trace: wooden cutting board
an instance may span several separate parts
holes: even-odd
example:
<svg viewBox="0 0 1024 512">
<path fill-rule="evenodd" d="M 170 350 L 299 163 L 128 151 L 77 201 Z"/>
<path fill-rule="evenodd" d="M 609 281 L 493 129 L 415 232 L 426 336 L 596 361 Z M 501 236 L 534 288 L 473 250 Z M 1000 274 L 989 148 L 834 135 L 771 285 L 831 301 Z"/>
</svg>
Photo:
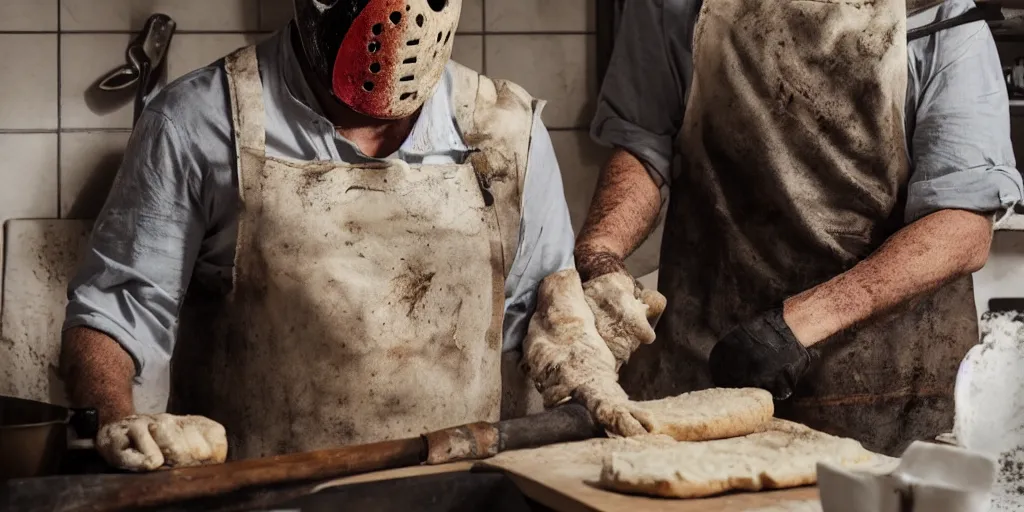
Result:
<svg viewBox="0 0 1024 512">
<path fill-rule="evenodd" d="M 594 485 L 599 476 L 604 454 L 613 450 L 616 440 L 602 439 L 516 452 L 510 452 L 477 464 L 476 470 L 502 471 L 509 475 L 527 496 L 559 512 L 732 512 L 736 511 L 755 512 L 821 512 L 817 488 L 810 487 L 755 493 L 737 493 L 703 499 L 674 500 L 625 495 L 603 490 Z"/>
<path fill-rule="evenodd" d="M 592 474 L 595 480 L 601 466 L 570 459 L 561 463 L 537 465 L 537 456 L 527 459 L 503 460 L 473 464 L 464 462 L 439 466 L 422 466 L 379 472 L 334 480 L 316 487 L 314 492 L 342 486 L 392 479 L 414 477 L 442 473 L 468 471 L 495 471 L 504 473 L 530 498 L 559 512 L 717 512 L 721 511 L 774 512 L 820 512 L 817 489 L 813 487 L 758 493 L 744 493 L 699 500 L 669 500 L 623 495 L 605 491 L 584 483 L 588 479 L 577 476 L 583 474 Z"/>
</svg>

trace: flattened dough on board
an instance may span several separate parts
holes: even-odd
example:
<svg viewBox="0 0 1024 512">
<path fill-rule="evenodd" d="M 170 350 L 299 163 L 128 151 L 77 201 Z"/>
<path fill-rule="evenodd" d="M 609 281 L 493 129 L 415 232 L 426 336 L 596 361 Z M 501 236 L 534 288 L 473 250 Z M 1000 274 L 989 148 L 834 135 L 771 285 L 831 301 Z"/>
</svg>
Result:
<svg viewBox="0 0 1024 512">
<path fill-rule="evenodd" d="M 695 443 L 689 442 L 653 449 L 614 452 L 604 460 L 599 483 L 601 487 L 618 492 L 675 498 L 693 498 L 710 496 L 733 490 L 755 491 L 803 486 L 816 483 L 816 467 L 818 462 L 824 461 L 849 467 L 877 466 L 894 460 L 879 460 L 880 456 L 866 450 L 857 441 L 831 436 L 798 424 L 776 419 L 772 421 L 767 430 L 742 437 Z"/>
<path fill-rule="evenodd" d="M 634 403 L 637 407 L 649 413 L 650 423 L 644 425 L 650 433 L 666 435 L 678 441 L 703 441 L 743 436 L 763 430 L 773 417 L 774 409 L 772 395 L 767 391 L 755 388 L 730 389 L 722 388 L 712 388 L 658 400 Z"/>
</svg>

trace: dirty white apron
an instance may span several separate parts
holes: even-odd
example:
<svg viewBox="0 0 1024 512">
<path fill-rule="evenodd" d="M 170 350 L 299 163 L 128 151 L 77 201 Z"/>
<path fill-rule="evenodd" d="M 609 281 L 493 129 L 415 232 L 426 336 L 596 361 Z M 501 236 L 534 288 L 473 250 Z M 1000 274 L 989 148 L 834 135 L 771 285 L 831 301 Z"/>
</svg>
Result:
<svg viewBox="0 0 1024 512">
<path fill-rule="evenodd" d="M 641 348 L 624 372 L 623 383 L 634 395 L 651 398 L 711 387 L 706 359 L 717 340 L 737 324 L 847 270 L 873 252 L 902 225 L 904 194 L 910 176 L 903 117 L 907 85 L 906 6 L 903 0 L 705 0 L 694 34 L 694 75 L 677 152 L 685 159 L 673 184 L 662 251 L 659 288 L 669 303 L 659 325 L 657 342 Z M 952 427 L 952 392 L 958 362 L 978 339 L 971 281 L 967 276 L 883 316 L 836 335 L 812 348 L 815 362 L 791 399 L 777 404 L 778 415 L 832 433 L 857 438 L 869 449 L 897 455 L 914 439 L 930 439 Z M 914 3 L 914 11 L 937 2 Z"/>
<path fill-rule="evenodd" d="M 505 277 L 518 241 L 521 190 L 535 102 L 460 66 L 456 71 L 455 101 L 460 125 L 469 145 L 480 150 L 469 163 L 452 165 L 410 165 L 396 159 L 380 164 L 284 161 L 266 155 L 262 85 L 254 47 L 227 57 L 241 197 L 233 288 L 226 296 L 190 289 L 172 365 L 172 411 L 206 415 L 227 427 L 230 458 L 246 458 L 408 437 L 454 425 L 499 418 L 502 407 L 502 327 Z"/>
</svg>

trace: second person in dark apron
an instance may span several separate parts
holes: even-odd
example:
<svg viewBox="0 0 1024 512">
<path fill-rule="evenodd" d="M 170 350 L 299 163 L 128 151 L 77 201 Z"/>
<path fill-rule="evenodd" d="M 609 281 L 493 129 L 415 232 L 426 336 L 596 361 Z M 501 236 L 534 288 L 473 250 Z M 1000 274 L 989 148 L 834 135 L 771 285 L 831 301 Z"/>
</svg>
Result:
<svg viewBox="0 0 1024 512">
<path fill-rule="evenodd" d="M 907 44 L 907 29 L 954 17 L 975 6 L 967 0 L 906 3 L 902 0 L 827 2 L 736 0 L 642 0 L 628 3 L 593 125 L 594 138 L 617 149 L 604 170 L 589 217 L 577 243 L 577 266 L 585 282 L 622 269 L 621 262 L 654 227 L 664 198 L 668 198 L 659 287 L 669 300 L 654 343 L 642 346 L 623 369 L 622 384 L 636 398 L 654 398 L 714 386 L 758 386 L 774 392 L 778 415 L 831 433 L 853 437 L 872 450 L 898 455 L 913 440 L 930 438 L 952 427 L 954 381 L 960 359 L 978 339 L 971 273 L 985 264 L 991 240 L 992 220 L 1021 199 L 1022 187 L 1010 145 L 1007 95 L 991 33 L 982 21 L 954 27 Z"/>
</svg>

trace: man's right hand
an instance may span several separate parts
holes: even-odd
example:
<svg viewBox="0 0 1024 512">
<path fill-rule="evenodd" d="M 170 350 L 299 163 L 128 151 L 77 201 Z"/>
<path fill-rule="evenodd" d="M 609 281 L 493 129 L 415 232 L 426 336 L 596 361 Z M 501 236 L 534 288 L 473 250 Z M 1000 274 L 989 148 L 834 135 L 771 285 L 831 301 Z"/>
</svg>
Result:
<svg viewBox="0 0 1024 512">
<path fill-rule="evenodd" d="M 224 463 L 228 451 L 225 428 L 215 421 L 199 416 L 177 416 L 169 414 L 150 415 L 134 415 L 102 426 L 95 440 L 97 450 L 110 465 L 125 470 L 139 472 L 161 469 Z"/>
<path fill-rule="evenodd" d="M 585 406 L 597 422 L 613 434 L 627 436 L 647 434 L 645 423 L 651 424 L 642 411 L 636 410 L 618 383 L 615 357 L 596 329 L 594 316 L 586 300 L 578 273 L 572 269 L 566 269 L 546 277 L 538 287 L 536 311 L 531 319 L 524 345 L 524 364 L 531 378 L 544 399 L 546 407 L 552 407 L 570 398 L 574 398 Z"/>
<path fill-rule="evenodd" d="M 649 413 L 636 406 L 618 384 L 614 381 L 607 379 L 603 381 L 599 380 L 582 385 L 573 390 L 572 397 L 590 411 L 592 416 L 609 434 L 626 437 L 638 436 L 648 434 L 653 428 L 653 419 Z"/>
</svg>

